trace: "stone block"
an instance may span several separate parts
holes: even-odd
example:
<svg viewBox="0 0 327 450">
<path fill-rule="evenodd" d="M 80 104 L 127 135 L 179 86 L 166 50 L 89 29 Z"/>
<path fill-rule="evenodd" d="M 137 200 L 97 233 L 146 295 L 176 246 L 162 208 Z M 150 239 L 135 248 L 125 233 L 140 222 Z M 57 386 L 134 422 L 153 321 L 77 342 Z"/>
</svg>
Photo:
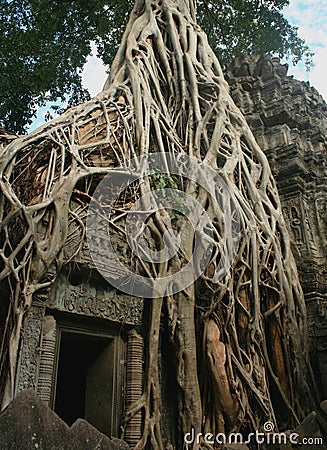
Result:
<svg viewBox="0 0 327 450">
<path fill-rule="evenodd" d="M 309 447 L 312 450 L 321 450 L 326 449 L 326 441 L 321 425 L 319 418 L 319 413 L 312 411 L 303 421 L 298 427 L 295 431 L 299 435 L 298 440 L 299 444 L 304 443 L 299 447 L 304 449 Z"/>
<path fill-rule="evenodd" d="M 125 442 L 118 439 L 110 439 L 95 428 L 83 419 L 79 419 L 70 427 L 53 411 L 43 402 L 33 390 L 25 390 L 20 393 L 8 406 L 0 415 L 0 450 L 34 450 L 32 449 L 44 450 L 128 450 L 129 446 Z"/>
</svg>

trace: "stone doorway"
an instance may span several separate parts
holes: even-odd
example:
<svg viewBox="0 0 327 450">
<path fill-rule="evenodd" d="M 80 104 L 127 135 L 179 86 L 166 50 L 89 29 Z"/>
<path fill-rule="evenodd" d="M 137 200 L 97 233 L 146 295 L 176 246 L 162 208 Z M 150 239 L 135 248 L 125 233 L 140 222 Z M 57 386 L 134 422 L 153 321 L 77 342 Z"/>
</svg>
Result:
<svg viewBox="0 0 327 450">
<path fill-rule="evenodd" d="M 120 437 L 122 432 L 123 418 L 127 409 L 141 397 L 143 390 L 143 338 L 138 334 L 142 323 L 143 299 L 111 295 L 109 289 L 105 291 L 87 283 L 77 286 L 69 284 L 66 278 L 59 277 L 50 293 L 46 305 L 42 299 L 35 299 L 26 317 L 20 355 L 15 394 L 30 388 L 36 391 L 41 399 L 69 425 L 80 416 L 109 437 Z M 142 414 L 141 410 L 127 423 L 124 438 L 132 447 L 141 437 Z"/>
<path fill-rule="evenodd" d="M 77 316 L 73 317 L 53 311 L 51 315 L 45 315 L 43 319 L 39 366 L 37 380 L 37 391 L 41 398 L 70 426 L 79 418 L 85 419 L 97 429 L 108 436 L 119 436 L 121 423 L 123 419 L 125 400 L 126 356 L 126 344 L 127 336 L 119 324 L 115 324 L 111 322 Z"/>
<path fill-rule="evenodd" d="M 54 407 L 55 411 L 70 427 L 77 418 L 83 418 L 93 425 L 100 431 L 110 436 L 112 429 L 112 409 L 114 386 L 115 354 L 114 339 L 103 335 L 61 329 L 57 370 L 57 377 Z"/>
</svg>

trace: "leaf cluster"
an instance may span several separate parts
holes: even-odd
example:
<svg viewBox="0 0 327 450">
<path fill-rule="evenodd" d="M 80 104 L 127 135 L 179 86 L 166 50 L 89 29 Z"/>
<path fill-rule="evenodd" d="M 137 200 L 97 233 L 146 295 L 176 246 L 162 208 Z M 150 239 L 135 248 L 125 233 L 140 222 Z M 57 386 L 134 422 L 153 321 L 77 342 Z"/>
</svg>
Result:
<svg viewBox="0 0 327 450">
<path fill-rule="evenodd" d="M 0 122 L 8 131 L 23 133 L 35 114 L 37 106 L 42 106 L 48 101 L 68 101 L 68 107 L 80 103 L 89 98 L 89 93 L 82 87 L 81 78 L 82 69 L 91 50 L 91 42 L 95 40 L 99 53 L 107 64 L 113 55 L 106 55 L 105 49 L 109 46 L 114 52 L 114 46 L 118 41 L 123 20 L 127 18 L 128 5 L 124 3 L 121 5 L 117 3 L 114 8 L 109 7 L 104 0 L 5 0 L 0 3 L 0 80 L 1 84 L 0 105 Z M 113 29 L 113 23 L 119 24 L 120 29 Z"/>
<path fill-rule="evenodd" d="M 23 133 L 36 114 L 36 108 L 43 105 L 48 101 L 66 101 L 69 107 L 89 99 L 89 92 L 82 86 L 81 75 L 87 56 L 91 54 L 91 42 L 95 43 L 98 54 L 105 64 L 109 65 L 116 51 L 133 4 L 131 0 L 43 0 L 3 0 L 0 4 L 0 124 L 12 132 Z M 289 2 L 286 0 L 215 0 L 209 1 L 197 0 L 199 22 L 208 34 L 211 45 L 218 53 L 223 63 L 242 53 L 276 53 L 282 56 L 292 56 L 295 63 L 304 57 L 309 65 L 312 55 L 303 40 L 299 38 L 296 28 L 291 26 L 280 11 Z"/>
<path fill-rule="evenodd" d="M 208 1 L 198 0 L 197 5 L 199 22 L 206 32 L 211 46 L 219 56 L 222 63 L 230 62 L 233 58 L 242 54 L 275 54 L 282 58 L 287 57 L 296 65 L 301 59 L 305 61 L 307 69 L 311 68 L 313 53 L 306 44 L 304 40 L 299 37 L 297 27 L 291 25 L 283 15 L 282 10 L 289 4 L 289 0 L 270 0 L 266 1 L 260 0 L 216 0 Z"/>
</svg>

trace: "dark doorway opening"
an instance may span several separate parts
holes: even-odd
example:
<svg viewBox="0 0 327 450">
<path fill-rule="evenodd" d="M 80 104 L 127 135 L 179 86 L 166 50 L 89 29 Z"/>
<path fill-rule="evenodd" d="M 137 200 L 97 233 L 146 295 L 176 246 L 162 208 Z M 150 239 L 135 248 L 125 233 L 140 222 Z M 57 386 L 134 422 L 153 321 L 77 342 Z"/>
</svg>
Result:
<svg viewBox="0 0 327 450">
<path fill-rule="evenodd" d="M 57 377 L 57 382 L 55 404 L 55 411 L 70 426 L 79 418 L 84 418 L 106 435 L 111 435 L 111 421 L 114 367 L 114 339 L 85 333 L 63 331 L 61 335 Z"/>
</svg>

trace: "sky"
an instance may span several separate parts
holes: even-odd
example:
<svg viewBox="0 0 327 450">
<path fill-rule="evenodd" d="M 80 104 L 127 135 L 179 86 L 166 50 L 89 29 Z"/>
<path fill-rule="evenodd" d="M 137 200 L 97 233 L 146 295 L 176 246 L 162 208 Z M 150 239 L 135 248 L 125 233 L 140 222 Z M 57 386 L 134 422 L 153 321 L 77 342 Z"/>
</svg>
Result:
<svg viewBox="0 0 327 450">
<path fill-rule="evenodd" d="M 315 87 L 327 102 L 327 0 L 291 0 L 289 6 L 284 9 L 284 14 L 291 24 L 297 26 L 299 36 L 304 39 L 315 54 L 313 58 L 314 66 L 308 74 L 305 70 L 304 64 L 300 63 L 294 67 L 290 66 L 288 74 L 300 80 L 309 81 L 311 85 Z"/>
<path fill-rule="evenodd" d="M 309 81 L 327 101 L 327 0 L 290 0 L 289 6 L 283 10 L 283 13 L 292 25 L 297 26 L 299 36 L 304 39 L 315 54 L 313 58 L 314 66 L 310 72 L 306 72 L 303 62 L 294 67 L 288 60 L 289 68 L 288 74 L 299 80 Z M 89 56 L 82 75 L 83 84 L 89 91 L 92 97 L 101 91 L 107 76 L 106 71 L 107 68 L 103 65 L 100 59 L 96 57 L 96 51 L 93 47 L 93 56 Z M 50 105 L 45 108 L 38 108 L 37 115 L 29 130 L 31 131 L 44 123 L 47 111 Z"/>
</svg>

